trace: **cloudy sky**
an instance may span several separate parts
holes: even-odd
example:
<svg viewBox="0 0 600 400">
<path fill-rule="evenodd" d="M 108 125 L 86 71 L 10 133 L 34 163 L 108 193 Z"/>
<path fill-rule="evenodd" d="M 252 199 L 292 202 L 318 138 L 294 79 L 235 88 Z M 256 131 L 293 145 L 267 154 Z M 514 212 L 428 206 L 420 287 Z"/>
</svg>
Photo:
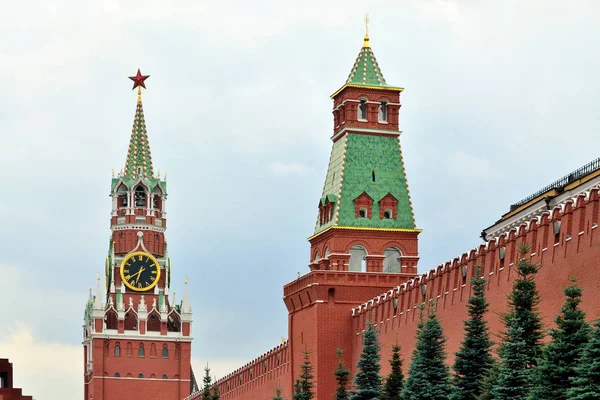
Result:
<svg viewBox="0 0 600 400">
<path fill-rule="evenodd" d="M 405 87 L 401 112 L 402 144 L 420 238 L 420 271 L 425 271 L 478 245 L 481 230 L 496 220 L 512 203 L 600 155 L 598 96 L 600 89 L 598 45 L 600 4 L 594 1 L 480 1 L 470 0 L 374 1 L 212 1 L 145 2 L 52 0 L 8 2 L 0 14 L 0 170 L 2 185 L 0 192 L 0 292 L 4 301 L 0 311 L 0 358 L 9 357 L 15 365 L 15 383 L 38 400 L 80 399 L 83 393 L 81 327 L 88 286 L 103 269 L 109 233 L 111 167 L 117 169 L 124 163 L 137 98 L 127 77 L 139 68 L 151 76 L 143 100 L 155 167 L 169 172 L 169 248 L 174 266 L 174 287 L 181 289 L 186 275 L 190 279 L 195 335 L 192 360 L 197 371 L 207 362 L 219 377 L 278 344 L 287 333 L 287 314 L 281 298 L 283 284 L 308 271 L 308 237 L 312 233 L 331 145 L 331 94 L 343 84 L 362 45 L 364 11 L 371 13 L 371 43 L 388 83 Z"/>
</svg>

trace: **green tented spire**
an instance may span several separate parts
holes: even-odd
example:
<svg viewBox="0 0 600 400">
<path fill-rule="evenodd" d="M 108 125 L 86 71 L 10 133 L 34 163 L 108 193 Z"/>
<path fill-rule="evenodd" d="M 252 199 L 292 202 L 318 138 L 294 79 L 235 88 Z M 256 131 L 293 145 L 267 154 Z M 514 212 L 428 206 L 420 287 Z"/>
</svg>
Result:
<svg viewBox="0 0 600 400">
<path fill-rule="evenodd" d="M 153 178 L 153 168 L 149 142 L 145 122 L 141 97 L 138 97 L 134 122 L 123 176 L 133 178 L 141 174 L 144 178 Z"/>
<path fill-rule="evenodd" d="M 385 80 L 369 43 L 369 37 L 367 34 L 364 39 L 364 44 L 355 62 L 351 72 L 345 84 L 372 86 L 379 86 L 384 87 L 388 86 Z"/>
</svg>

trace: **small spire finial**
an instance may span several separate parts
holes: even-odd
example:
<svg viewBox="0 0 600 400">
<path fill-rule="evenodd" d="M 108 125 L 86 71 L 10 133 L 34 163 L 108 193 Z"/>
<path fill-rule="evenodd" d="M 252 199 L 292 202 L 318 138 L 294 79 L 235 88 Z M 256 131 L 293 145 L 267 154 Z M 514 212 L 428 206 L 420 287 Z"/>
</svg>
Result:
<svg viewBox="0 0 600 400">
<path fill-rule="evenodd" d="M 370 47 L 369 38 L 369 25 L 370 19 L 368 13 L 365 13 L 365 17 L 364 19 L 365 23 L 366 35 L 365 33 L 363 48 L 367 48 Z"/>
<path fill-rule="evenodd" d="M 101 277 L 100 278 L 100 274 L 97 274 L 97 280 L 100 281 Z"/>
<path fill-rule="evenodd" d="M 185 283 L 187 286 L 188 282 L 188 277 L 186 277 L 185 279 Z"/>
</svg>

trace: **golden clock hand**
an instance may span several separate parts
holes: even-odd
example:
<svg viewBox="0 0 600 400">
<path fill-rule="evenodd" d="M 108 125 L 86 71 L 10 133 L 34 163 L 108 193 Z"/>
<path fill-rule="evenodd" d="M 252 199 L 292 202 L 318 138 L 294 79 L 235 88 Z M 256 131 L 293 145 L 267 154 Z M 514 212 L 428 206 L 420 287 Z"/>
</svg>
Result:
<svg viewBox="0 0 600 400">
<path fill-rule="evenodd" d="M 146 269 L 143 267 L 141 267 L 137 274 L 135 275 L 137 275 L 136 284 L 140 281 L 139 280 L 141 273 Z"/>
</svg>

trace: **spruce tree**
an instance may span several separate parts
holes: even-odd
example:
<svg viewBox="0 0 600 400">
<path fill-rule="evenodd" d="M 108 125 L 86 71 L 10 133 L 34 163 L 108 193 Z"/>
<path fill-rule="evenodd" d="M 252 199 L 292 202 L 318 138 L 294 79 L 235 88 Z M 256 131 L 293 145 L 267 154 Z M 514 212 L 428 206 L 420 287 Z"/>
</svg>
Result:
<svg viewBox="0 0 600 400">
<path fill-rule="evenodd" d="M 444 349 L 445 341 L 442 328 L 433 310 L 430 310 L 427 320 L 419 323 L 417 334 L 417 341 L 416 346 L 411 358 L 411 364 L 409 370 L 409 375 L 404 386 L 403 395 L 403 400 L 447 400 L 451 390 L 449 371 L 448 367 L 445 362 L 446 357 Z"/>
<path fill-rule="evenodd" d="M 210 369 L 207 363 L 207 365 L 204 370 L 205 370 L 205 375 L 203 378 L 203 388 L 201 398 L 201 400 L 212 400 L 211 385 L 212 380 L 210 374 Z"/>
<path fill-rule="evenodd" d="M 476 266 L 474 277 L 471 281 L 473 292 L 467 304 L 469 319 L 464 321 L 465 335 L 454 362 L 453 390 L 449 400 L 475 400 L 482 392 L 482 386 L 493 360 L 490 351 L 492 344 L 489 335 L 489 330 L 484 317 L 489 305 L 485 297 L 485 285 L 486 281 L 481 275 L 481 266 Z"/>
<path fill-rule="evenodd" d="M 580 359 L 576 368 L 576 376 L 572 379 L 572 383 L 571 387 L 568 391 L 568 396 L 569 400 L 585 400 L 600 399 L 600 319 L 594 323 L 589 341 L 584 348 Z"/>
<path fill-rule="evenodd" d="M 531 389 L 531 368 L 535 366 L 542 353 L 541 340 L 543 338 L 541 318 L 537 306 L 540 300 L 534 277 L 540 268 L 531 262 L 529 256 L 530 246 L 522 242 L 519 246 L 520 258 L 515 268 L 517 275 L 511 292 L 508 297 L 509 311 L 501 317 L 507 330 L 499 349 L 500 359 L 500 367 L 496 386 L 492 391 L 495 400 L 512 399 L 516 397 L 526 399 Z"/>
<path fill-rule="evenodd" d="M 542 329 L 542 324 L 540 314 L 537 308 L 540 302 L 540 298 L 534 278 L 539 269 L 538 265 L 532 263 L 529 255 L 530 249 L 530 245 L 525 243 L 520 243 L 518 250 L 520 257 L 516 267 L 517 278 L 516 278 L 511 292 L 508 297 L 509 312 L 503 315 L 502 319 L 507 329 L 511 326 L 511 322 L 513 319 L 517 321 L 517 327 L 522 329 L 523 339 L 526 344 L 526 359 L 529 366 L 534 366 L 542 354 L 542 349 L 541 342 L 544 336 Z"/>
<path fill-rule="evenodd" d="M 282 395 L 282 389 L 279 387 L 277 387 L 275 391 L 275 396 L 271 399 L 274 400 L 284 400 L 284 399 Z"/>
<path fill-rule="evenodd" d="M 511 324 L 506 335 L 506 342 L 503 347 L 501 364 L 498 373 L 496 384 L 492 390 L 492 398 L 495 400 L 502 400 L 525 399 L 530 389 L 530 374 L 527 368 L 527 355 L 528 351 L 526 342 L 523 336 L 523 329 L 519 324 L 518 320 L 512 319 Z"/>
<path fill-rule="evenodd" d="M 336 377 L 337 384 L 335 400 L 348 400 L 349 396 L 348 388 L 347 388 L 350 377 L 351 372 L 350 371 L 343 362 L 343 353 L 342 349 L 336 349 L 336 353 L 338 360 L 334 373 Z"/>
<path fill-rule="evenodd" d="M 494 358 L 491 365 L 485 378 L 482 384 L 482 390 L 481 394 L 477 398 L 477 400 L 493 400 L 492 390 L 496 386 L 498 377 L 499 369 L 499 364 Z"/>
<path fill-rule="evenodd" d="M 211 400 L 219 400 L 220 398 L 220 392 L 218 386 L 214 385 L 211 391 Z"/>
<path fill-rule="evenodd" d="M 544 348 L 543 357 L 538 363 L 532 374 L 532 389 L 529 396 L 529 400 L 569 400 L 567 393 L 572 386 L 572 380 L 576 375 L 576 369 L 583 350 L 590 338 L 590 326 L 585 320 L 585 314 L 580 307 L 582 292 L 582 288 L 576 285 L 573 279 L 571 284 L 563 290 L 566 300 L 561 309 L 561 314 L 555 318 L 556 327 L 551 330 L 552 339 Z"/>
<path fill-rule="evenodd" d="M 307 349 L 304 352 L 304 361 L 301 367 L 301 373 L 300 377 L 296 380 L 295 387 L 295 392 L 293 396 L 293 400 L 309 400 L 313 398 L 314 394 L 312 390 L 314 386 L 312 380 L 313 379 L 312 370 L 315 368 L 311 365 L 310 358 L 310 353 Z"/>
<path fill-rule="evenodd" d="M 400 354 L 401 347 L 397 345 L 392 345 L 392 357 L 389 362 L 392 370 L 385 380 L 382 399 L 387 400 L 402 400 L 402 392 L 404 381 L 404 377 L 402 371 L 402 361 Z"/>
<path fill-rule="evenodd" d="M 363 347 L 361 355 L 357 365 L 357 371 L 354 383 L 356 390 L 350 398 L 352 400 L 372 400 L 379 399 L 381 395 L 382 385 L 382 379 L 379 374 L 380 370 L 380 346 L 378 340 L 377 333 L 372 323 L 369 323 L 367 329 L 364 333 L 363 340 Z"/>
<path fill-rule="evenodd" d="M 297 378 L 294 385 L 294 392 L 292 396 L 292 400 L 301 400 L 302 398 L 302 392 L 300 380 L 301 379 Z"/>
</svg>

